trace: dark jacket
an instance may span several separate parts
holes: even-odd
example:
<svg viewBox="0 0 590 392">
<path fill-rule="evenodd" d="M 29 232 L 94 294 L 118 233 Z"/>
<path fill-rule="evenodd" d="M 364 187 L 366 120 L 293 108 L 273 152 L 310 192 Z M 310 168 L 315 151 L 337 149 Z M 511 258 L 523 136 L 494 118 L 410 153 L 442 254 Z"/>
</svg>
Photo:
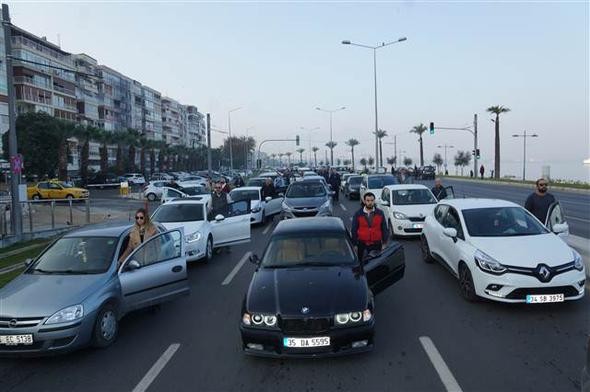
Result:
<svg viewBox="0 0 590 392">
<path fill-rule="evenodd" d="M 330 174 L 330 175 L 327 182 L 331 187 L 333 191 L 337 191 L 339 190 L 340 182 L 340 175 L 336 173 L 332 173 L 334 174 Z"/>
<path fill-rule="evenodd" d="M 448 196 L 445 188 L 441 186 L 440 188 L 434 187 L 431 190 L 437 200 L 441 200 L 447 198 L 447 196 Z"/>
<path fill-rule="evenodd" d="M 276 190 L 273 184 L 267 184 L 265 183 L 262 187 L 262 198 L 264 199 L 267 197 L 275 198 L 276 194 Z"/>
<path fill-rule="evenodd" d="M 369 245 L 381 242 L 381 243 L 385 243 L 389 236 L 387 221 L 383 212 L 383 211 L 375 207 L 371 224 L 370 224 L 367 216 L 364 212 L 364 207 L 358 210 L 353 216 L 351 233 L 353 242 L 356 246 L 360 242 L 366 245 Z"/>
</svg>

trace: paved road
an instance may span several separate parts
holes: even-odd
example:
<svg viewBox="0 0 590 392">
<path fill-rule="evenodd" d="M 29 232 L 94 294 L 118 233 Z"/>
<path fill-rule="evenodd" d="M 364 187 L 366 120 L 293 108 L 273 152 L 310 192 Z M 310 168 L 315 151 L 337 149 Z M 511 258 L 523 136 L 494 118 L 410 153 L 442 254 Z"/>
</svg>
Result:
<svg viewBox="0 0 590 392">
<path fill-rule="evenodd" d="M 189 269 L 192 292 L 190 296 L 162 306 L 160 311 L 143 311 L 129 315 L 122 321 L 120 336 L 113 346 L 104 350 L 87 349 L 66 356 L 18 360 L 0 360 L 1 391 L 132 391 L 173 343 L 180 345 L 147 390 L 152 391 L 303 391 L 383 391 L 446 391 L 445 386 L 420 342 L 419 337 L 429 337 L 463 391 L 578 391 L 590 321 L 590 296 L 578 302 L 542 306 L 508 305 L 485 302 L 470 304 L 460 298 L 456 281 L 440 265 L 423 263 L 416 240 L 403 241 L 407 260 L 406 277 L 376 298 L 376 349 L 369 354 L 328 360 L 274 360 L 246 357 L 241 353 L 238 326 L 242 299 L 255 267 L 247 261 L 227 286 L 222 283 L 248 251 L 262 254 L 270 228 L 266 226 L 252 229 L 252 243 L 234 247 L 230 254 L 217 255 L 210 264 L 192 264 Z M 335 211 L 348 224 L 358 202 L 343 201 L 346 210 L 338 206 Z"/>
<path fill-rule="evenodd" d="M 443 183 L 447 186 L 452 185 L 454 189 L 456 197 L 478 197 L 497 198 L 511 201 L 523 205 L 526 199 L 533 189 L 518 186 L 477 183 L 459 180 L 445 179 Z M 585 238 L 590 238 L 590 193 L 578 193 L 554 190 L 548 190 L 553 194 L 560 203 L 564 210 L 570 229 L 570 233 Z M 429 186 L 433 185 L 433 181 L 425 181 L 424 183 Z"/>
</svg>

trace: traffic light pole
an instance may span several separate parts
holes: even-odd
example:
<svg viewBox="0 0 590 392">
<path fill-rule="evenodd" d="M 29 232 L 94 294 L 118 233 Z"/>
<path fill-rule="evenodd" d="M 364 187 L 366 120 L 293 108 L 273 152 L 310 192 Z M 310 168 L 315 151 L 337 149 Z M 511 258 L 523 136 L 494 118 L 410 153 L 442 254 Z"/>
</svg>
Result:
<svg viewBox="0 0 590 392">
<path fill-rule="evenodd" d="M 478 134 L 477 127 L 478 123 L 477 118 L 477 114 L 474 114 L 473 130 L 471 127 L 433 127 L 433 122 L 430 126 L 438 130 L 455 130 L 466 131 L 472 134 L 474 138 L 474 174 L 477 174 L 478 162 Z"/>
<path fill-rule="evenodd" d="M 260 165 L 257 162 L 257 166 L 262 166 L 261 165 L 261 149 L 262 145 L 268 142 L 296 142 L 297 147 L 299 144 L 299 136 L 297 136 L 296 139 L 268 139 L 264 140 L 259 143 L 257 157 L 258 157 L 257 161 L 260 162 Z M 256 167 L 259 168 L 261 167 Z"/>
</svg>

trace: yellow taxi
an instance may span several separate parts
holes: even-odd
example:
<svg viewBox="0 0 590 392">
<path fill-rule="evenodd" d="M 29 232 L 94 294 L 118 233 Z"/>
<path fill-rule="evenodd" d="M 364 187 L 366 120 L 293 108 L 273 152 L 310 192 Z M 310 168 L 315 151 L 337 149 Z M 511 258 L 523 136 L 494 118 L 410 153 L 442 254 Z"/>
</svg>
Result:
<svg viewBox="0 0 590 392">
<path fill-rule="evenodd" d="M 89 191 L 83 188 L 78 188 L 66 183 L 58 181 L 44 181 L 38 183 L 34 186 L 27 188 L 27 195 L 29 199 L 37 200 L 42 199 L 66 199 L 87 198 L 89 195 Z"/>
</svg>

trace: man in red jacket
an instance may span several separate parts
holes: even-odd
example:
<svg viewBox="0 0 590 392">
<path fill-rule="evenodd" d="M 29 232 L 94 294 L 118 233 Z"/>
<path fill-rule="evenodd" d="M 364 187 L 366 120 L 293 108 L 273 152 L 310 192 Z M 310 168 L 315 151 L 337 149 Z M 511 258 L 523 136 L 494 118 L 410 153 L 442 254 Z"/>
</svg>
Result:
<svg viewBox="0 0 590 392">
<path fill-rule="evenodd" d="M 369 191 L 363 197 L 364 205 L 361 209 L 357 211 L 353 217 L 351 234 L 353 243 L 357 246 L 358 259 L 362 262 L 367 253 L 374 250 L 381 251 L 384 243 L 386 243 L 389 235 L 386 218 L 382 211 L 375 207 L 375 195 Z"/>
</svg>

